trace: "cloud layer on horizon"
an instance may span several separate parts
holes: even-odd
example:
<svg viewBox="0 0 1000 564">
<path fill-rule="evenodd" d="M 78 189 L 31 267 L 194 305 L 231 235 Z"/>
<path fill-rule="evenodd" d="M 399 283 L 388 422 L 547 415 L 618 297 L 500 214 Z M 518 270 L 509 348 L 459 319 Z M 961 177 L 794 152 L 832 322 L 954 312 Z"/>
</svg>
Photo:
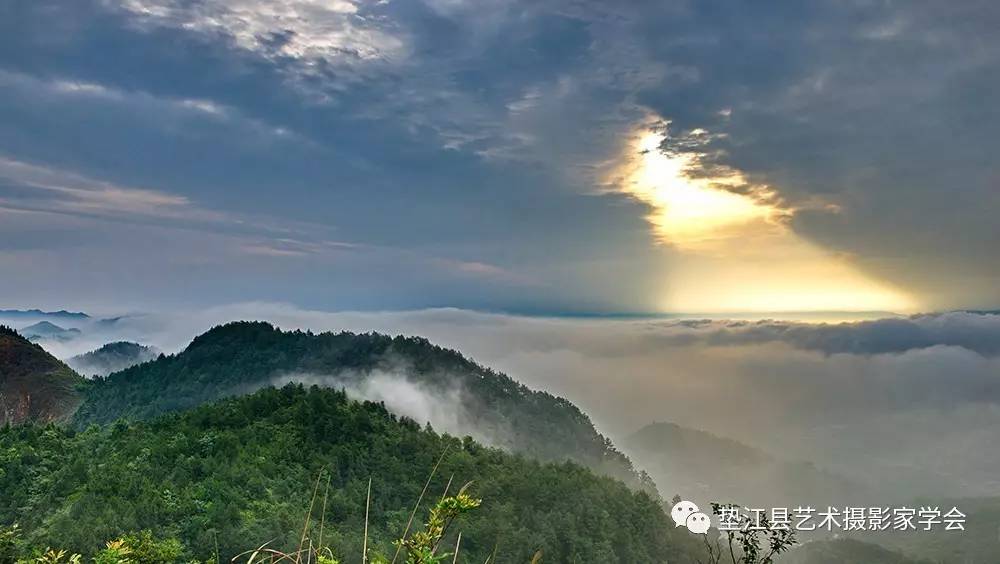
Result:
<svg viewBox="0 0 1000 564">
<path fill-rule="evenodd" d="M 62 357 L 122 337 L 153 345 L 169 352 L 182 349 L 194 336 L 219 323 L 240 319 L 268 320 L 285 329 L 374 331 L 427 337 L 434 343 L 455 349 L 530 386 L 564 397 L 579 405 L 611 438 L 620 438 L 650 422 L 666 420 L 741 440 L 787 459 L 805 459 L 865 482 L 887 483 L 898 475 L 899 494 L 981 495 L 996 490 L 995 468 L 1000 450 L 1000 315 L 958 312 L 908 318 L 821 325 L 779 321 L 749 322 L 726 320 L 528 318 L 449 309 L 402 312 L 317 312 L 279 304 L 249 303 L 194 311 L 126 316 L 100 330 L 94 325 L 79 342 L 45 345 Z"/>
</svg>

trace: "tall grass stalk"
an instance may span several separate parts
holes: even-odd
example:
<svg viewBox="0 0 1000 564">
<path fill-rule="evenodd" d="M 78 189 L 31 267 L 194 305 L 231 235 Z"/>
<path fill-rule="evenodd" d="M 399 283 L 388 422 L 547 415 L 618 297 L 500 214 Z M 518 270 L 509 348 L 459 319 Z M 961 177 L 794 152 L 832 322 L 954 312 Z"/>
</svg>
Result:
<svg viewBox="0 0 1000 564">
<path fill-rule="evenodd" d="M 444 458 L 449 451 L 450 445 L 446 445 L 427 479 L 423 488 L 410 514 L 407 524 L 401 537 L 401 541 L 405 541 L 409 532 L 416 514 L 434 476 Z M 390 564 L 395 564 L 402 548 L 402 543 L 399 543 Z"/>
<path fill-rule="evenodd" d="M 367 564 L 367 548 L 368 534 L 369 516 L 371 493 L 372 478 L 370 476 L 368 483 L 365 514 L 364 532 L 362 558 L 362 564 Z"/>
</svg>

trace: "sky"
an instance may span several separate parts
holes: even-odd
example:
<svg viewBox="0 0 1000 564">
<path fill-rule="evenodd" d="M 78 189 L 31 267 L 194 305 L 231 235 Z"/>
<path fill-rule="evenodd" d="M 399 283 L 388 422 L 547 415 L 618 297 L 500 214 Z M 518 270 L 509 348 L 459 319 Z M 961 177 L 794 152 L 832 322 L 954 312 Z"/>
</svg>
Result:
<svg viewBox="0 0 1000 564">
<path fill-rule="evenodd" d="M 0 295 L 4 306 L 123 311 L 275 300 L 317 310 L 392 310 L 446 307 L 531 314 L 840 311 L 915 312 L 1000 305 L 1000 177 L 996 162 L 1000 68 L 1000 6 L 988 0 L 955 2 L 827 1 L 816 2 L 419 0 L 10 0 L 0 3 Z"/>
</svg>

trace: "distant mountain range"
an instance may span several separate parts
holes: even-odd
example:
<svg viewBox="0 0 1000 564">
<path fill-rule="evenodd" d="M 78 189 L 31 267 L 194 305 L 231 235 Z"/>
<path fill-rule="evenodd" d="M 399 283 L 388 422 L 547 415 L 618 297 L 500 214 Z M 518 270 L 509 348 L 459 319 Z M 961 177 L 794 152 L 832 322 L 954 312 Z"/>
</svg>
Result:
<svg viewBox="0 0 1000 564">
<path fill-rule="evenodd" d="M 160 353 L 158 349 L 136 343 L 124 341 L 109 343 L 95 350 L 69 358 L 66 363 L 80 374 L 87 376 L 104 376 L 156 358 Z"/>
<path fill-rule="evenodd" d="M 658 422 L 646 426 L 623 440 L 620 445 L 637 465 L 647 471 L 661 488 L 661 495 L 668 499 L 676 494 L 685 499 L 725 503 L 754 504 L 759 507 L 770 507 L 808 502 L 842 504 L 850 500 L 863 498 L 867 488 L 837 475 L 820 469 L 808 462 L 783 460 L 761 450 L 727 438 L 665 422 Z"/>
<path fill-rule="evenodd" d="M 91 318 L 83 312 L 72 312 L 64 310 L 54 311 L 44 311 L 37 309 L 22 310 L 10 309 L 0 310 L 0 318 L 11 319 L 40 319 L 45 318 L 75 320 L 85 320 Z"/>
<path fill-rule="evenodd" d="M 64 328 L 47 321 L 41 321 L 32 325 L 20 329 L 19 333 L 26 338 L 32 341 L 53 340 L 63 342 L 72 340 L 82 335 L 81 330 L 74 328 Z"/>
<path fill-rule="evenodd" d="M 28 422 L 48 422 L 66 420 L 71 416 L 81 402 L 84 379 L 39 346 L 29 341 L 10 328 L 0 326 L 0 425 Z"/>
</svg>

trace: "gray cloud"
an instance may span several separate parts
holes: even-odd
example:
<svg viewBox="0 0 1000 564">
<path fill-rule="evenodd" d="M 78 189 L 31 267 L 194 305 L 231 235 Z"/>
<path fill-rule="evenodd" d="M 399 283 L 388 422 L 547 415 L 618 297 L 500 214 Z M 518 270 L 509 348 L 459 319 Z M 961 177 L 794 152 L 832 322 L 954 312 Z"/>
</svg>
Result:
<svg viewBox="0 0 1000 564">
<path fill-rule="evenodd" d="M 670 249 L 656 247 L 644 219 L 649 209 L 599 183 L 595 172 L 620 154 L 624 135 L 650 113 L 669 121 L 679 138 L 706 129 L 703 165 L 743 171 L 751 182 L 768 185 L 794 213 L 789 224 L 797 232 L 875 275 L 913 292 L 930 308 L 995 307 L 999 274 L 992 257 L 1000 208 L 991 151 L 998 116 L 991 98 L 1000 52 L 994 32 L 1000 15 L 994 3 L 782 2 L 752 7 L 716 2 L 445 1 L 379 2 L 152 0 L 59 2 L 42 0 L 21 4 L 0 23 L 0 79 L 5 85 L 0 112 L 0 152 L 10 159 L 128 186 L 146 186 L 228 214 L 270 217 L 276 224 L 329 226 L 338 241 L 399 248 L 448 260 L 491 265 L 510 273 L 509 280 L 543 280 L 530 290 L 516 285 L 480 289 L 457 273 L 446 289 L 429 298 L 389 290 L 385 301 L 411 308 L 442 304 L 521 311 L 654 311 L 677 255 Z M 323 295 L 330 278 L 300 269 L 301 303 L 311 307 L 364 307 L 361 297 L 332 305 Z M 387 273 L 358 271 L 335 286 L 337 295 L 358 295 Z M 183 277 L 210 304 L 232 299 L 193 276 Z M 290 299 L 276 279 L 249 299 Z M 220 272 L 235 280 L 244 273 L 237 258 L 218 261 Z M 251 245 L 261 255 L 285 261 L 282 245 Z"/>
<path fill-rule="evenodd" d="M 828 324 L 791 323 L 770 321 L 748 322 L 731 322 L 720 328 L 710 325 L 700 339 L 709 344 L 747 344 L 773 342 L 782 342 L 801 349 L 821 351 L 825 353 L 875 354 L 901 352 L 938 346 L 961 347 L 985 356 L 1000 355 L 1000 315 L 962 312 L 950 312 L 941 314 L 921 315 L 905 318 L 892 318 L 850 323 Z"/>
<path fill-rule="evenodd" d="M 434 343 L 453 348 L 524 383 L 570 399 L 590 415 L 601 432 L 620 438 L 653 421 L 670 421 L 740 440 L 791 460 L 809 460 L 863 483 L 876 484 L 889 495 L 977 495 L 995 491 L 1000 414 L 1000 356 L 995 355 L 997 315 L 953 313 L 899 320 L 839 324 L 827 343 L 820 341 L 829 327 L 777 322 L 754 323 L 726 320 L 528 318 L 449 309 L 386 313 L 308 311 L 281 304 L 258 303 L 126 317 L 102 332 L 85 328 L 82 339 L 51 347 L 62 357 L 93 347 L 103 340 L 126 339 L 155 345 L 168 352 L 182 349 L 192 337 L 219 323 L 236 319 L 265 319 L 287 329 L 375 331 L 426 336 Z M 853 332 L 856 343 L 864 343 L 875 326 L 881 335 L 876 344 L 892 343 L 891 351 L 879 352 L 867 343 L 853 352 L 824 351 L 841 346 Z M 391 399 L 423 419 L 427 412 L 392 395 L 380 389 L 357 392 L 363 397 Z M 910 324 L 921 326 L 936 342 L 910 339 Z M 885 338 L 894 326 L 900 328 L 900 339 Z M 462 422 L 437 421 L 446 430 Z M 390 372 L 405 379 L 405 366 Z"/>
<path fill-rule="evenodd" d="M 295 373 L 276 376 L 267 384 L 279 387 L 289 383 L 343 389 L 352 399 L 383 403 L 388 410 L 398 415 L 407 417 L 422 425 L 429 424 L 438 432 L 460 437 L 470 436 L 482 443 L 503 448 L 512 448 L 515 441 L 513 434 L 494 423 L 488 426 L 484 418 L 476 415 L 475 401 L 460 385 L 444 388 L 431 387 L 408 377 L 405 369 L 401 368 L 397 370 L 377 370 L 363 374 L 340 373 L 336 374 Z"/>
</svg>

